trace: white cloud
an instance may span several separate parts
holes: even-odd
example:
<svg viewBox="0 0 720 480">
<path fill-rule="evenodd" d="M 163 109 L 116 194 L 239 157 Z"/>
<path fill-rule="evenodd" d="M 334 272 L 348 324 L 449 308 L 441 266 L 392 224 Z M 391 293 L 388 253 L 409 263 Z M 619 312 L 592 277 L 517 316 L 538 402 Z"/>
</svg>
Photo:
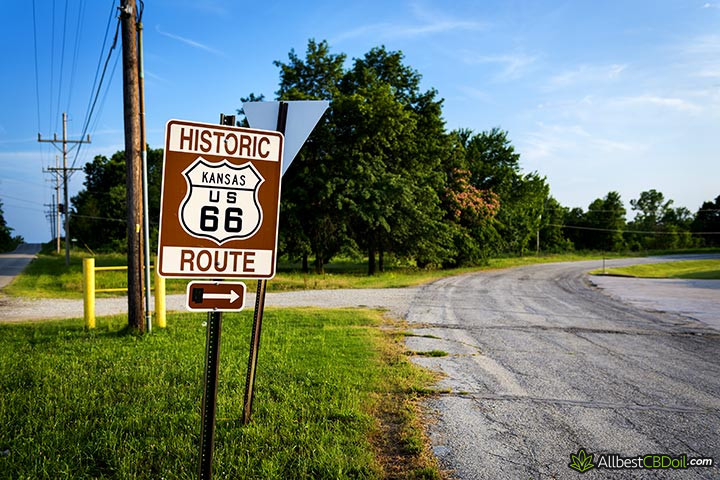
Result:
<svg viewBox="0 0 720 480">
<path fill-rule="evenodd" d="M 492 99 L 491 95 L 487 91 L 479 89 L 480 88 L 469 86 L 458 86 L 457 88 L 464 94 L 468 97 L 485 102 L 491 103 Z"/>
<path fill-rule="evenodd" d="M 596 84 L 599 82 L 607 82 L 619 79 L 621 75 L 627 68 L 627 64 L 595 65 L 591 65 L 583 64 L 573 69 L 567 70 L 550 77 L 546 84 L 546 88 L 565 88 L 571 86 L 587 84 Z"/>
<path fill-rule="evenodd" d="M 414 22 L 403 23 L 385 22 L 363 25 L 347 31 L 334 38 L 332 43 L 348 39 L 360 37 L 368 37 L 384 39 L 413 38 L 458 31 L 484 31 L 489 27 L 488 23 L 471 19 L 453 17 L 437 11 L 428 9 L 417 3 L 411 5 L 411 16 L 415 18 Z"/>
<path fill-rule="evenodd" d="M 636 106 L 657 106 L 675 110 L 688 113 L 697 113 L 701 111 L 701 107 L 691 102 L 681 98 L 671 97 L 663 97 L 650 94 L 644 94 L 642 95 L 617 98 L 611 101 L 616 106 L 622 108 Z"/>
<path fill-rule="evenodd" d="M 223 52 L 219 51 L 197 41 L 177 35 L 167 32 L 161 30 L 159 26 L 156 26 L 156 30 L 159 34 L 193 47 L 199 49 L 221 56 L 226 56 Z"/>
<path fill-rule="evenodd" d="M 520 149 L 524 160 L 532 164 L 541 161 L 556 160 L 562 164 L 567 164 L 568 161 L 575 161 L 582 160 L 577 157 L 578 152 L 584 152 L 583 155 L 589 158 L 607 158 L 646 150 L 645 146 L 634 141 L 606 137 L 604 132 L 588 130 L 589 126 L 585 126 L 578 124 L 560 124 L 548 125 L 540 123 L 535 130 L 519 140 Z"/>
<path fill-rule="evenodd" d="M 506 80 L 514 80 L 520 78 L 525 75 L 531 66 L 537 61 L 537 57 L 521 53 L 514 53 L 490 55 L 479 55 L 473 52 L 465 50 L 461 52 L 461 60 L 465 63 L 470 65 L 485 64 L 494 64 L 499 65 L 500 69 L 494 78 L 499 81 Z"/>
<path fill-rule="evenodd" d="M 477 31 L 485 29 L 485 24 L 480 22 L 459 20 L 436 20 L 428 23 L 400 25 L 386 22 L 376 24 L 364 25 L 348 31 L 339 35 L 333 39 L 333 43 L 348 39 L 366 36 L 383 39 L 396 38 L 413 38 L 430 35 L 461 30 Z"/>
</svg>

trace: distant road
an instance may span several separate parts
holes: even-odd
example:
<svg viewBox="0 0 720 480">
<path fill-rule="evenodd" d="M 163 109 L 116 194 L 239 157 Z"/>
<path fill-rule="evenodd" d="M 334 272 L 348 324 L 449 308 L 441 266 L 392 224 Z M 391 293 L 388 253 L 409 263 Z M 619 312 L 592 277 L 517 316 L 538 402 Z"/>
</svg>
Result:
<svg viewBox="0 0 720 480">
<path fill-rule="evenodd" d="M 41 249 L 41 244 L 37 243 L 30 244 L 25 243 L 18 246 L 14 252 L 0 254 L 0 288 L 2 288 L 12 281 L 14 277 L 20 273 L 25 268 Z"/>
</svg>

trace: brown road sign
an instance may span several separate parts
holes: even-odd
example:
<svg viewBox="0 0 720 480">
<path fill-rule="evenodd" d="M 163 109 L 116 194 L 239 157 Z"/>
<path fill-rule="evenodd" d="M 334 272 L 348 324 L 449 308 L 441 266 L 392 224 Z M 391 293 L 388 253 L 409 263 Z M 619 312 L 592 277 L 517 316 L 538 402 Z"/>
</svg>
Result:
<svg viewBox="0 0 720 480">
<path fill-rule="evenodd" d="M 159 275 L 165 277 L 198 278 L 247 278 L 270 279 L 275 273 L 283 141 L 283 135 L 278 132 L 175 120 L 167 122 L 164 158 L 158 255 Z"/>
<path fill-rule="evenodd" d="M 189 283 L 187 287 L 187 296 L 186 309 L 193 311 L 238 311 L 243 310 L 246 287 L 244 283 L 238 282 L 194 282 Z"/>
</svg>

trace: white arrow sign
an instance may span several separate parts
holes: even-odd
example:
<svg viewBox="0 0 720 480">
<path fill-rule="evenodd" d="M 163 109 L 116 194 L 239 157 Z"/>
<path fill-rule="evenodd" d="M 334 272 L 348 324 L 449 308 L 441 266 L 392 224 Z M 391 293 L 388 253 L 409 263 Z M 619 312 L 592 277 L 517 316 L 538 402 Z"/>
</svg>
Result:
<svg viewBox="0 0 720 480">
<path fill-rule="evenodd" d="M 214 293 L 203 293 L 203 299 L 212 300 L 229 300 L 230 303 L 234 303 L 241 296 L 232 289 L 228 294 Z"/>
<path fill-rule="evenodd" d="M 284 147 L 282 171 L 283 176 L 300 149 L 329 105 L 328 101 L 320 100 L 318 101 L 286 101 L 288 108 L 286 126 L 284 137 Z M 243 109 L 251 128 L 275 131 L 277 127 L 278 114 L 280 102 L 274 101 L 272 102 L 248 102 L 243 104 Z"/>
<path fill-rule="evenodd" d="M 191 311 L 229 311 L 236 312 L 243 309 L 246 289 L 245 283 L 239 282 L 216 282 L 196 281 L 188 283 L 187 289 L 186 308 Z"/>
</svg>

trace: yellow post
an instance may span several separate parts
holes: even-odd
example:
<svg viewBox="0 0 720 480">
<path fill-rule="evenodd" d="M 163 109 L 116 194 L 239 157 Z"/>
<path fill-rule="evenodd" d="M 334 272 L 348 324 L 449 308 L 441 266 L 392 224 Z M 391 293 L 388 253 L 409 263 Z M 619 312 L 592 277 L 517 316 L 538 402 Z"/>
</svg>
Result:
<svg viewBox="0 0 720 480">
<path fill-rule="evenodd" d="M 156 267 L 155 270 L 155 311 L 157 327 L 160 328 L 166 328 L 166 301 L 165 278 L 159 276 Z"/>
<path fill-rule="evenodd" d="M 88 329 L 94 329 L 96 325 L 95 324 L 95 263 L 94 258 L 84 258 L 83 261 L 84 294 L 83 298 L 85 327 Z"/>
</svg>

